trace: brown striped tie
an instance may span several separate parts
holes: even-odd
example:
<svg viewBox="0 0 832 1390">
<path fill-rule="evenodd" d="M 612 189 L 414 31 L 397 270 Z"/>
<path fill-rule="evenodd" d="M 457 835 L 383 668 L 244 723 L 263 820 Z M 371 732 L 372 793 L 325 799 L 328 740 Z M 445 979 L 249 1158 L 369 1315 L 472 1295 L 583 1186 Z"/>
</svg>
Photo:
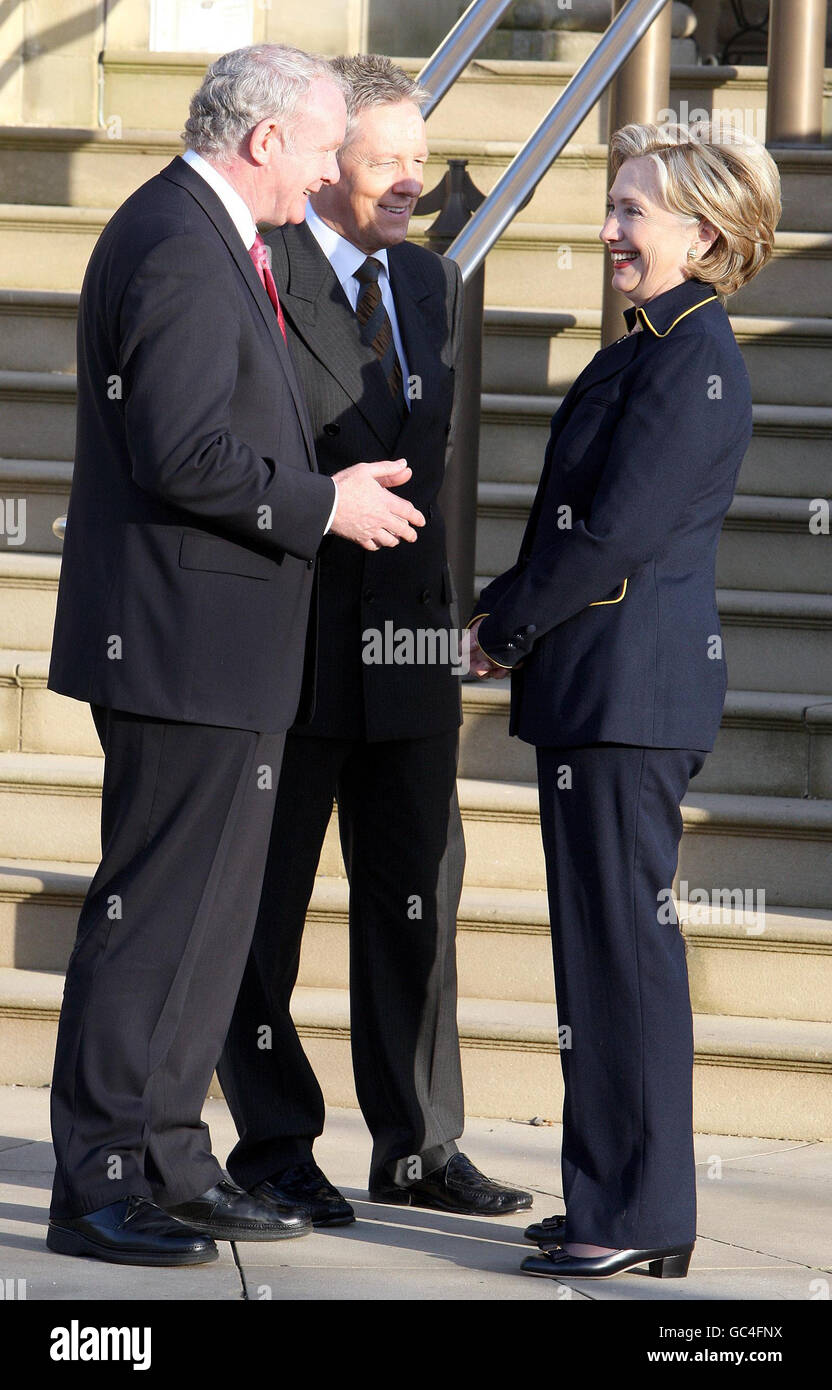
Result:
<svg viewBox="0 0 832 1390">
<path fill-rule="evenodd" d="M 400 406 L 403 415 L 405 410 L 402 387 L 402 370 L 395 348 L 391 323 L 383 303 L 378 279 L 383 264 L 373 257 L 369 257 L 354 273 L 361 287 L 356 307 L 356 313 L 360 326 L 362 343 L 372 347 L 381 365 L 392 398 Z"/>
</svg>

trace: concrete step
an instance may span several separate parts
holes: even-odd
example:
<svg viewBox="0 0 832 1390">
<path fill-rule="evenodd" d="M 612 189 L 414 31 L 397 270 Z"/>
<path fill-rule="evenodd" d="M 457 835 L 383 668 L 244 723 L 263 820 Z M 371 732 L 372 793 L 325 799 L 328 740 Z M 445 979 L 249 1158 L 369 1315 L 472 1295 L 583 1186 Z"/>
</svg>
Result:
<svg viewBox="0 0 832 1390">
<path fill-rule="evenodd" d="M 597 223 L 585 224 L 512 222 L 487 257 L 485 299 L 490 306 L 539 308 L 541 304 L 558 306 L 559 311 L 601 307 L 603 276 L 609 273 L 607 254 L 599 239 Z M 763 271 L 731 299 L 731 311 L 744 315 L 823 317 L 832 313 L 832 232 L 777 232 L 774 255 Z M 424 218 L 411 221 L 411 240 L 422 241 L 428 224 Z"/>
<path fill-rule="evenodd" d="M 115 207 L 184 149 L 179 134 L 184 114 L 171 130 L 123 128 L 116 137 L 112 127 L 80 128 L 4 127 L 0 133 L 0 203 Z M 541 180 L 530 203 L 517 214 L 522 221 L 601 222 L 608 174 L 606 143 L 569 143 Z M 832 149 L 790 150 L 772 151 L 780 171 L 783 203 L 782 227 L 796 231 L 829 230 L 828 202 L 824 182 L 832 170 Z M 433 117 L 428 128 L 430 154 L 424 183 L 430 191 L 443 175 L 449 158 L 465 158 L 470 176 L 483 193 L 488 193 L 523 146 L 521 139 L 507 139 L 501 130 L 495 138 L 485 138 L 469 120 L 447 136 L 436 135 Z"/>
<path fill-rule="evenodd" d="M 76 360 L 76 322 L 79 296 L 77 292 L 9 289 L 0 289 L 0 370 L 31 371 L 43 373 L 74 372 Z"/>
<path fill-rule="evenodd" d="M 601 310 L 576 310 L 570 313 L 533 309 L 488 307 L 485 312 L 483 350 L 483 391 L 487 393 L 515 393 L 525 396 L 544 394 L 563 395 L 600 347 Z M 817 406 L 828 406 L 830 398 L 829 382 L 832 375 L 832 318 L 770 318 L 731 314 L 731 323 L 749 372 L 754 403 Z"/>
<path fill-rule="evenodd" d="M 0 553 L 0 649 L 16 649 L 45 651 L 51 648 L 60 568 L 60 556 L 1 548 Z"/>
<path fill-rule="evenodd" d="M 777 692 L 729 690 L 717 745 L 696 781 L 697 790 L 771 796 L 832 798 L 832 696 Z M 0 654 L 0 750 L 8 752 L 61 754 L 101 757 L 100 746 L 88 705 L 55 694 L 46 688 L 50 654 L 44 651 L 2 650 Z M 467 778 L 535 782 L 534 749 L 508 734 L 509 685 L 465 683 L 462 688 L 464 722 L 461 734 L 460 775 Z"/>
<path fill-rule="evenodd" d="M 478 59 L 471 62 L 429 119 L 430 139 L 450 138 L 475 131 L 482 140 L 524 141 L 545 116 L 576 70 L 575 63 Z M 211 54 L 155 53 L 109 49 L 103 53 L 104 84 L 103 113 L 114 131 L 146 128 L 180 130 L 192 95 L 199 85 Z M 698 111 L 734 112 L 748 133 L 764 139 L 767 80 L 766 67 L 675 65 L 671 71 L 670 105 L 681 120 L 688 120 Z M 573 137 L 580 143 L 605 141 L 608 124 L 607 96 L 603 97 Z M 396 58 L 414 77 L 423 65 L 423 58 Z M 832 97 L 832 72 L 827 71 L 825 85 L 827 105 Z"/>
<path fill-rule="evenodd" d="M 476 131 L 480 138 L 525 141 L 547 113 L 576 70 L 572 63 L 478 59 L 472 62 L 430 118 L 429 125 L 430 138 L 451 137 L 459 132 Z M 698 113 L 720 113 L 724 119 L 739 122 L 746 132 L 764 140 L 767 91 L 767 67 L 749 66 L 672 65 L 670 77 L 670 104 L 676 118 L 686 122 Z M 580 143 L 605 141 L 608 129 L 608 105 L 605 93 L 572 137 Z M 832 71 L 827 70 L 824 84 L 828 121 L 832 87 Z M 413 70 L 418 70 L 419 60 L 412 60 Z"/>
<path fill-rule="evenodd" d="M 82 207 L 0 204 L 0 263 L 5 287 L 46 291 L 79 291 L 92 250 L 113 209 L 109 207 Z"/>
<path fill-rule="evenodd" d="M 69 207 L 117 207 L 141 184 L 165 167 L 185 147 L 178 134 L 187 115 L 187 105 L 182 109 L 177 127 L 169 130 L 124 129 L 114 138 L 114 128 L 6 127 L 0 133 L 0 202 L 45 205 L 62 204 Z"/>
<path fill-rule="evenodd" d="M 607 146 L 603 143 L 569 143 L 540 181 L 529 203 L 517 214 L 516 221 L 588 223 L 599 225 L 603 222 L 607 184 Z M 793 231 L 829 231 L 831 223 L 829 204 L 828 180 L 832 171 L 832 149 L 819 148 L 803 150 L 771 150 L 781 176 L 782 215 L 781 227 Z M 428 129 L 430 155 L 425 182 L 429 191 L 443 175 L 449 158 L 465 158 L 468 173 L 481 192 L 488 193 L 523 147 L 520 140 L 451 137 L 437 138 L 430 123 Z M 474 127 L 463 127 L 459 135 L 468 135 Z"/>
<path fill-rule="evenodd" d="M 770 906 L 828 907 L 830 871 L 832 864 L 832 800 L 733 795 L 698 792 L 695 782 L 683 806 L 684 829 L 678 877 L 709 891 L 722 885 L 749 891 L 762 889 Z M 540 836 L 537 790 L 533 784 L 461 778 L 458 784 L 468 853 L 466 884 L 487 888 L 545 889 L 545 874 Z M 344 876 L 334 819 L 325 844 L 319 871 L 325 875 Z"/>
<path fill-rule="evenodd" d="M 697 792 L 832 799 L 832 697 L 771 692 L 728 690 L 718 742 L 693 784 Z M 537 779 L 534 748 L 508 735 L 509 689 L 505 682 L 462 683 L 463 723 L 460 740 L 460 777 L 534 783 Z"/>
<path fill-rule="evenodd" d="M 31 456 L 43 440 L 44 457 L 72 456 L 75 336 L 76 293 L 8 290 L 0 291 L 0 401 L 4 402 L 0 457 Z M 562 396 L 600 347 L 600 310 L 576 310 L 570 313 L 555 310 L 489 307 L 485 309 L 483 348 L 483 392 L 487 395 Z M 823 407 L 828 404 L 832 346 L 832 318 L 772 318 L 732 315 L 732 325 L 750 373 L 754 403 Z M 56 420 L 55 392 L 60 392 L 61 415 Z"/>
<path fill-rule="evenodd" d="M 828 497 L 832 488 L 832 407 L 777 405 L 754 406 L 754 434 L 740 474 L 738 491 L 758 495 L 775 496 Z M 548 395 L 524 395 L 487 392 L 483 394 L 479 454 L 479 478 L 484 481 L 498 483 L 536 483 L 540 475 L 552 417 L 560 404 L 560 397 Z"/>
<path fill-rule="evenodd" d="M 798 694 L 807 689 L 832 694 L 832 595 L 766 592 L 735 589 L 718 589 L 717 597 L 730 673 L 728 682 L 735 689 L 767 691 L 773 687 Z"/>
<path fill-rule="evenodd" d="M 76 377 L 71 373 L 0 370 L 0 457 L 7 459 L 34 458 L 42 460 L 66 460 L 74 455 L 75 427 Z"/>
<path fill-rule="evenodd" d="M 514 334 L 511 323 L 520 312 L 528 330 L 534 312 L 487 310 L 484 346 L 485 389 L 483 393 L 480 435 L 480 476 L 483 481 L 508 484 L 537 482 L 552 418 L 562 396 L 521 392 L 513 387 L 522 378 L 549 376 L 563 393 L 597 348 L 597 312 L 569 315 L 539 314 L 547 324 L 539 336 Z M 70 371 L 36 370 L 27 363 L 25 370 L 0 369 L 0 485 L 5 495 L 14 495 L 15 486 L 26 484 L 24 460 L 39 461 L 30 482 L 31 491 L 50 493 L 49 509 L 52 505 L 52 483 L 64 477 L 74 451 L 76 378 Z M 740 476 L 739 491 L 772 496 L 828 497 L 832 487 L 832 409 L 821 405 L 756 403 L 754 409 L 754 435 Z M 792 370 L 784 373 L 780 388 L 786 394 L 822 395 L 821 374 L 827 351 L 798 348 Z M 50 357 L 51 328 L 41 327 L 39 345 L 29 340 L 28 353 Z M 44 533 L 47 543 L 36 548 L 50 550 L 56 545 L 50 531 L 52 518 L 44 517 L 42 525 L 32 535 Z M 773 344 L 762 347 L 763 371 L 776 374 Z M 821 330 L 817 343 L 832 343 L 832 320 L 813 320 Z M 552 320 L 584 320 L 549 336 Z M 15 326 L 0 353 L 14 360 Z M 58 472 L 44 478 L 42 463 L 58 465 Z M 760 390 L 773 390 L 773 381 L 761 381 Z M 499 378 L 510 390 L 492 390 Z M 756 349 L 743 347 L 749 361 Z"/>
<path fill-rule="evenodd" d="M 90 863 L 100 858 L 100 804 L 104 757 L 43 753 L 1 753 L 0 758 L 0 819 L 3 853 L 14 859 L 52 860 L 70 863 Z"/>
<path fill-rule="evenodd" d="M 694 1015 L 695 1053 L 694 1078 L 694 1127 L 698 1131 L 803 1139 L 828 1137 L 832 1092 L 832 1052 L 828 1024 L 725 1016 Z M 555 1011 L 551 1005 L 499 1000 L 459 998 L 458 1016 L 467 1114 L 561 1119 L 562 1085 L 554 1041 Z M 329 1078 L 328 1105 L 354 1104 L 348 1043 L 349 1003 L 346 991 L 296 989 L 291 1008 L 304 1047 L 319 1077 Z"/>
<path fill-rule="evenodd" d="M 825 694 L 832 692 L 832 595 L 720 588 L 717 595 L 729 664 L 729 682 L 732 689 L 767 691 L 773 687 L 799 694 L 807 689 Z M 61 556 L 0 549 L 0 649 L 48 650 L 51 645 Z M 477 582 L 479 588 L 486 580 L 480 576 Z M 817 537 L 818 544 L 828 538 Z"/>
<path fill-rule="evenodd" d="M 101 757 L 101 749 L 88 704 L 58 695 L 46 688 L 50 655 L 48 651 L 0 650 L 0 750 L 11 752 L 62 754 Z"/>
<path fill-rule="evenodd" d="M 598 238 L 598 224 L 525 222 L 512 224 L 489 255 L 486 276 L 486 301 L 493 306 L 538 307 L 542 304 L 557 305 L 559 310 L 600 308 L 606 252 Z M 111 208 L 24 205 L 0 204 L 0 259 L 7 288 L 77 290 L 96 240 L 111 214 Z M 832 314 L 832 232 L 779 232 L 773 259 L 764 272 L 732 299 L 732 309 L 741 314 L 820 316 Z M 423 240 L 429 222 L 424 218 L 412 220 L 412 240 Z"/>
<path fill-rule="evenodd" d="M 705 1013 L 832 1022 L 832 913 L 797 909 L 742 908 L 694 901 L 676 905 L 686 940 L 694 1010 Z M 550 1003 L 554 995 L 547 897 L 541 890 L 464 888 L 458 918 L 457 953 L 461 996 Z M 64 971 L 74 939 L 78 913 L 96 866 L 6 859 L 0 861 L 0 967 L 42 971 Z M 302 987 L 345 989 L 349 980 L 348 887 L 346 879 L 318 876 L 309 908 L 298 981 Z"/>
<path fill-rule="evenodd" d="M 709 892 L 715 887 L 764 892 L 770 906 L 828 907 L 832 852 L 832 801 L 777 797 L 710 794 L 696 791 L 695 784 L 683 807 L 684 831 L 678 877 Z M 100 854 L 99 804 L 103 757 L 2 752 L 0 756 L 0 823 L 4 824 L 2 854 L 15 859 L 47 859 L 79 863 L 95 861 Z M 545 889 L 545 879 L 536 788 L 532 784 L 463 779 L 458 783 L 468 852 L 466 884 L 483 888 Z M 324 876 L 345 877 L 334 815 L 327 834 L 319 868 Z"/>
<path fill-rule="evenodd" d="M 827 1025 L 809 1022 L 695 1015 L 694 1123 L 697 1130 L 803 1140 L 827 1137 L 832 1096 L 832 1052 Z M 550 1004 L 459 998 L 458 1015 L 467 1113 L 472 1114 L 558 1118 L 563 1101 L 557 1057 L 555 1008 Z M 50 1077 L 62 987 L 61 974 L 4 968 L 0 973 L 0 1084 L 45 1085 Z M 327 1105 L 354 1104 L 349 1053 L 349 999 L 347 990 L 297 987 L 291 1008 L 303 1045 L 317 1074 L 327 1082 Z M 211 1094 L 220 1093 L 215 1079 Z"/>
<path fill-rule="evenodd" d="M 775 590 L 828 594 L 832 572 L 832 537 L 829 532 L 809 530 L 813 517 L 823 518 L 811 499 L 738 495 L 734 500 L 723 527 L 717 562 L 717 583 L 724 588 Z M 478 489 L 476 563 L 479 573 L 499 574 L 516 561 L 536 488 L 530 484 L 481 482 Z"/>
<path fill-rule="evenodd" d="M 0 495 L 6 503 L 13 501 L 12 521 L 17 531 L 20 502 L 25 501 L 25 528 L 19 528 L 23 544 L 19 546 L 19 538 L 15 536 L 15 548 L 45 554 L 59 554 L 62 544 L 51 528 L 55 519 L 66 514 L 72 474 L 72 463 L 53 460 L 0 458 Z M 7 535 L 0 535 L 0 545 L 9 546 Z"/>
</svg>

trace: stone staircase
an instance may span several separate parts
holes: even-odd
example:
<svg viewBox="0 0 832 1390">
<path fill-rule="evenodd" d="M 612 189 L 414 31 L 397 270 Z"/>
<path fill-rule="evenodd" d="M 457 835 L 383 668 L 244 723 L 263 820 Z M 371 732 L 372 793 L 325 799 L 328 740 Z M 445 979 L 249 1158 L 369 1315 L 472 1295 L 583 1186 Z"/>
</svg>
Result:
<svg viewBox="0 0 832 1390">
<path fill-rule="evenodd" d="M 685 927 L 696 1023 L 695 1120 L 700 1130 L 801 1139 L 832 1135 L 832 540 L 811 530 L 812 500 L 832 497 L 832 148 L 777 153 L 784 189 L 783 228 L 772 265 L 729 305 L 754 388 L 754 436 L 720 546 L 718 577 L 730 686 L 719 743 L 686 800 L 679 874 L 690 896 Z M 180 149 L 177 133 L 206 61 L 203 56 L 128 53 L 104 55 L 104 130 L 8 129 L 0 135 L 0 498 L 27 500 L 26 543 L 6 524 L 0 547 L 0 1082 L 47 1083 L 65 965 L 78 911 L 99 854 L 98 822 L 102 759 L 88 709 L 45 690 L 60 554 L 50 523 L 65 510 L 72 469 L 74 417 L 74 323 L 81 276 L 96 238 L 114 207 Z M 459 924 L 460 1022 L 468 1110 L 471 1114 L 558 1118 L 560 1111 L 552 974 L 532 750 L 507 736 L 507 689 L 465 684 L 460 788 L 469 858 Z M 592 113 L 490 257 L 487 272 L 477 557 L 483 581 L 513 561 L 539 472 L 551 416 L 567 386 L 600 345 L 602 253 L 597 234 L 605 190 L 604 104 Z M 430 119 L 431 187 L 449 154 L 465 155 L 478 186 L 488 190 L 572 73 L 568 64 L 489 61 L 473 64 Z M 346 886 L 333 817 L 311 910 L 293 1011 L 332 1104 L 355 1104 L 348 1045 Z M 763 132 L 765 69 L 674 68 L 671 106 L 732 111 L 754 134 Z"/>
</svg>

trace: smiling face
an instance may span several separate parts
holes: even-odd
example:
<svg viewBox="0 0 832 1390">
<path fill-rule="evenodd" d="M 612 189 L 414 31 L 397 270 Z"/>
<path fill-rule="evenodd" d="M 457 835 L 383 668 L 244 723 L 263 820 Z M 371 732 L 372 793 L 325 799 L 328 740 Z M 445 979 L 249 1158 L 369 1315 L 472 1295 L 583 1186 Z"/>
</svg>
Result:
<svg viewBox="0 0 832 1390">
<path fill-rule="evenodd" d="M 337 185 L 323 188 L 311 200 L 316 213 L 331 227 L 367 255 L 404 241 L 413 208 L 422 191 L 424 166 L 427 158 L 425 123 L 417 106 L 408 99 L 368 108 L 358 115 L 347 144 L 339 154 L 340 180 Z"/>
<path fill-rule="evenodd" d="M 276 225 L 304 221 L 308 195 L 339 179 L 339 171 L 336 153 L 343 139 L 346 126 L 346 109 L 343 95 L 338 87 L 322 77 L 312 82 L 287 139 L 278 125 L 272 120 L 261 121 L 252 133 L 248 144 L 247 161 L 254 176 L 253 196 L 249 201 L 256 220 Z"/>
<path fill-rule="evenodd" d="M 636 305 L 641 305 L 681 283 L 695 271 L 696 262 L 711 245 L 717 233 L 704 219 L 698 222 L 688 220 L 665 207 L 662 200 L 658 173 L 652 160 L 647 157 L 626 159 L 619 169 L 608 197 L 606 219 L 599 235 L 610 252 L 613 268 L 612 285 Z M 688 256 L 691 249 L 695 250 L 695 259 Z"/>
</svg>

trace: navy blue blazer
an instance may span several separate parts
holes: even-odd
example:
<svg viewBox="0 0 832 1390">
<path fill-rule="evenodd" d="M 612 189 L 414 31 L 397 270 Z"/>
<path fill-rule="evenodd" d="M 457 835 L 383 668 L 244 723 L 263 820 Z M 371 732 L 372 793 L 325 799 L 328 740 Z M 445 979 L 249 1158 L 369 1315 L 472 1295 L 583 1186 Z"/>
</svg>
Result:
<svg viewBox="0 0 832 1390">
<path fill-rule="evenodd" d="M 625 314 L 629 329 L 639 317 L 642 329 L 599 351 L 574 383 L 553 419 L 541 480 L 516 564 L 483 590 L 475 613 L 486 614 L 478 633 L 484 652 L 513 671 L 510 732 L 537 746 L 573 746 L 601 742 L 711 750 L 719 727 L 727 679 L 715 593 L 715 562 L 721 527 L 752 432 L 750 381 L 726 313 L 710 286 L 691 279 Z"/>
</svg>

